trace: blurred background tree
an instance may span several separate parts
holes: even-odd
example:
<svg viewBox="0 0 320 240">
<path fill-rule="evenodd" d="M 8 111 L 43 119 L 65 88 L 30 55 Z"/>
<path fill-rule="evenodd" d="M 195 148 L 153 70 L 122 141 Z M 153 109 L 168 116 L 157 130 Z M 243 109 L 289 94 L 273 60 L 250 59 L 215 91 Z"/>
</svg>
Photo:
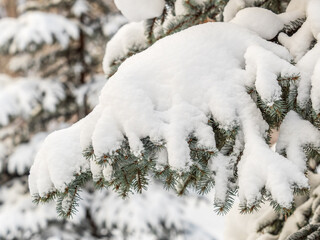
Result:
<svg viewBox="0 0 320 240">
<path fill-rule="evenodd" d="M 93 186 L 89 184 L 81 194 L 79 210 L 71 221 L 67 221 L 57 216 L 55 204 L 45 205 L 35 205 L 32 201 L 28 190 L 27 177 L 36 152 L 47 135 L 51 132 L 70 125 L 89 113 L 98 101 L 99 93 L 106 81 L 101 65 L 106 43 L 127 20 L 117 11 L 112 0 L 1 0 L 0 5 L 0 208 L 0 239 L 154 239 L 177 239 L 181 237 L 185 239 L 215 239 L 214 229 L 219 228 L 220 224 L 213 228 L 210 223 L 214 217 L 210 202 L 205 198 L 176 199 L 173 193 L 165 191 L 154 183 L 156 194 L 152 191 L 123 201 L 114 193 L 107 190 L 93 193 Z M 192 212 L 196 207 L 202 215 L 196 219 Z M 205 220 L 208 224 L 198 225 Z"/>
</svg>

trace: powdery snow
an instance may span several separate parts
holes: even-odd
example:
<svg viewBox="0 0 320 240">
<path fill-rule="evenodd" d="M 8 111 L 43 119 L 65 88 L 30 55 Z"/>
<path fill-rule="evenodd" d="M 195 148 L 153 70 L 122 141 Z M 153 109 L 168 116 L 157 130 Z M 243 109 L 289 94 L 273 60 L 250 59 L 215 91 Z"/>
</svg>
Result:
<svg viewBox="0 0 320 240">
<path fill-rule="evenodd" d="M 121 26 L 127 23 L 128 21 L 123 15 L 119 14 L 111 14 L 113 15 L 108 15 L 105 23 L 103 26 L 102 31 L 103 29 L 103 34 L 108 37 L 110 37 L 117 33 L 117 32 Z"/>
<path fill-rule="evenodd" d="M 36 45 L 48 44 L 51 45 L 56 41 L 60 44 L 62 48 L 66 48 L 71 40 L 79 38 L 79 28 L 75 23 L 62 16 L 49 13 L 38 12 L 27 12 L 16 19 L 8 18 L 4 18 L 0 20 L 0 27 L 1 31 L 0 40 L 0 49 L 7 49 L 8 47 L 10 53 L 22 52 L 27 50 L 31 51 L 36 49 Z"/>
<path fill-rule="evenodd" d="M 313 109 L 318 113 L 320 112 L 320 59 L 319 59 L 316 64 L 314 70 L 311 80 L 312 82 L 311 97 Z"/>
<path fill-rule="evenodd" d="M 223 13 L 224 21 L 227 22 L 228 22 L 234 18 L 238 12 L 239 11 L 244 8 L 250 6 L 252 6 L 255 1 L 256 0 L 229 0 L 227 4 L 224 9 Z"/>
<path fill-rule="evenodd" d="M 264 233 L 257 233 L 258 228 L 267 221 L 271 221 L 277 219 L 278 215 L 273 209 L 273 208 L 266 203 L 262 205 L 258 212 L 254 212 L 250 214 L 239 214 L 238 203 L 240 202 L 236 199 L 235 203 L 231 210 L 225 218 L 225 227 L 223 237 L 223 239 L 228 240 L 278 240 L 277 236 L 273 237 L 274 236 L 268 234 L 268 238 L 258 238 Z"/>
<path fill-rule="evenodd" d="M 30 187 L 32 194 L 44 194 L 54 187 L 61 190 L 73 179 L 72 173 L 90 168 L 80 153 L 92 143 L 96 156 L 111 153 L 119 148 L 125 135 L 128 139 L 132 152 L 138 156 L 144 151 L 140 139 L 149 136 L 153 142 L 165 141 L 169 166 L 178 170 L 186 170 L 191 164 L 188 145 L 186 140 L 191 133 L 199 140 L 199 144 L 206 149 L 215 150 L 214 133 L 207 123 L 211 115 L 223 128 L 228 129 L 241 125 L 241 130 L 239 135 L 243 135 L 244 141 L 240 147 L 244 148 L 244 153 L 239 165 L 239 193 L 242 203 L 253 204 L 260 198 L 260 191 L 265 185 L 272 195 L 283 207 L 290 207 L 293 198 L 292 185 L 295 184 L 300 187 L 308 187 L 307 180 L 302 171 L 291 161 L 272 151 L 266 143 L 264 137 L 268 128 L 254 102 L 246 92 L 246 84 L 250 82 L 257 87 L 267 101 L 273 101 L 279 90 L 275 83 L 265 90 L 259 85 L 265 86 L 267 79 L 265 75 L 275 76 L 280 70 L 277 64 L 282 65 L 281 73 L 296 74 L 296 70 L 292 65 L 283 62 L 291 60 L 287 49 L 263 39 L 253 32 L 233 23 L 207 23 L 191 28 L 158 41 L 148 49 L 126 60 L 115 75 L 109 79 L 102 91 L 99 104 L 91 114 L 69 129 L 57 132 L 48 137 L 36 158 L 30 177 Z M 221 186 L 225 187 L 225 174 L 221 174 Z M 261 52 L 261 56 L 252 56 L 255 51 Z M 259 77 L 254 84 L 254 75 Z M 100 174 L 95 165 L 94 172 Z M 269 66 L 271 61 L 275 61 L 274 65 Z"/>
<path fill-rule="evenodd" d="M 300 72 L 301 77 L 298 86 L 298 93 L 297 102 L 300 107 L 304 108 L 310 99 L 311 89 L 312 84 L 316 86 L 317 84 L 315 78 L 317 78 L 317 72 L 315 67 L 320 56 L 320 46 L 318 42 L 310 51 L 311 44 L 314 40 L 318 41 L 320 37 L 320 1 L 316 0 L 311 0 L 307 1 L 293 1 L 288 8 L 289 10 L 281 15 L 282 18 L 290 17 L 291 12 L 302 12 L 306 16 L 306 20 L 298 31 L 290 37 L 283 33 L 280 33 L 278 39 L 290 52 L 294 57 L 297 63 L 296 65 Z M 317 98 L 313 93 L 312 97 L 312 101 L 316 101 L 313 106 L 317 109 Z M 316 89 L 312 91 L 317 91 Z"/>
<path fill-rule="evenodd" d="M 285 118 L 281 126 L 280 130 L 279 139 L 276 148 L 279 153 L 285 151 L 288 159 L 294 162 L 302 171 L 306 171 L 306 163 L 307 159 L 304 152 L 303 147 L 307 146 L 320 147 L 320 133 L 316 127 L 312 125 L 309 121 L 301 119 L 301 118 L 295 111 L 290 111 Z M 293 132 L 296 134 L 292 137 Z"/>
<path fill-rule="evenodd" d="M 290 59 L 288 56 L 281 56 L 287 59 L 286 60 L 281 58 L 272 52 L 266 50 L 260 47 L 256 46 L 250 46 L 245 54 L 246 64 L 246 70 L 247 74 L 246 85 L 251 88 L 255 86 L 257 91 L 263 100 L 269 104 L 272 105 L 275 101 L 280 99 L 282 92 L 277 80 L 278 76 L 286 76 L 299 75 L 299 70 L 295 67 L 289 63 Z"/>
<path fill-rule="evenodd" d="M 117 7 L 122 13 L 129 21 L 139 21 L 152 18 L 159 17 L 163 12 L 165 5 L 165 0 L 115 0 L 115 3 Z"/>
<path fill-rule="evenodd" d="M 125 56 L 131 51 L 130 47 L 138 46 L 143 48 L 147 46 L 147 38 L 145 34 L 145 27 L 144 22 L 133 22 L 125 25 L 118 30 L 118 31 L 108 43 L 106 49 L 105 55 L 103 61 L 103 69 L 106 75 L 113 73 L 112 66 L 117 63 L 116 61 L 121 59 Z"/>
<path fill-rule="evenodd" d="M 71 12 L 72 10 L 72 12 L 75 16 L 79 17 L 84 14 L 88 12 L 89 8 L 89 7 L 88 3 L 84 0 L 76 0 L 76 1 L 72 7 Z"/>
<path fill-rule="evenodd" d="M 32 164 L 37 151 L 38 151 L 43 141 L 48 134 L 43 132 L 37 134 L 33 136 L 30 142 L 19 145 L 15 150 L 10 156 L 8 160 L 8 172 L 11 174 L 17 173 L 18 175 L 22 175 L 26 173 L 30 168 Z"/>
<path fill-rule="evenodd" d="M 306 20 L 302 27 L 294 35 L 290 37 L 283 33 L 279 34 L 279 39 L 280 43 L 290 50 L 291 54 L 294 56 L 296 61 L 299 61 L 306 53 L 309 50 L 312 40 L 317 39 L 318 35 L 320 32 L 320 14 L 319 16 L 320 8 L 320 2 L 317 0 L 312 0 L 308 1 L 305 1 L 306 7 L 306 14 L 305 12 Z M 290 15 L 290 12 L 285 13 Z"/>
<path fill-rule="evenodd" d="M 35 161 L 30 171 L 29 184 L 31 196 L 37 193 L 41 196 L 45 196 L 48 191 L 56 189 L 60 191 L 64 191 L 66 184 L 71 182 L 74 178 L 74 174 L 80 173 L 89 169 L 89 165 L 85 158 L 82 155 L 80 143 L 80 131 L 83 121 L 80 121 L 71 127 L 65 130 L 56 131 L 48 136 L 44 142 L 40 150 L 36 155 L 36 159 L 42 159 L 45 161 Z M 66 152 L 65 149 L 69 149 L 70 152 Z M 55 146 L 55 148 L 51 148 L 50 146 Z"/>
<path fill-rule="evenodd" d="M 284 26 L 283 22 L 278 15 L 269 10 L 261 8 L 245 8 L 237 13 L 236 15 L 230 22 L 236 23 L 237 25 L 245 27 L 250 30 L 259 34 L 263 38 L 268 40 L 272 39 L 282 30 Z"/>
<path fill-rule="evenodd" d="M 10 78 L 5 75 L 0 75 L 0 125 L 7 125 L 11 117 L 21 116 L 25 118 L 26 117 L 36 113 L 42 109 L 50 112 L 54 112 L 58 103 L 65 99 L 65 93 L 62 84 L 54 81 L 39 79 L 18 78 L 14 80 Z"/>
</svg>

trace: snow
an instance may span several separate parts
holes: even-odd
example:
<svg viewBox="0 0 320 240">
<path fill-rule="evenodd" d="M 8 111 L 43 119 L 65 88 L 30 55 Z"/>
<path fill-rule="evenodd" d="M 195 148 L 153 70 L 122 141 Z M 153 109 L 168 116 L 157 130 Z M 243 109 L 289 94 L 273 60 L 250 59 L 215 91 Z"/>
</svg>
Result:
<svg viewBox="0 0 320 240">
<path fill-rule="evenodd" d="M 38 232 L 49 227 L 50 222 L 62 223 L 63 219 L 58 219 L 54 202 L 46 205 L 36 205 L 33 203 L 29 193 L 26 189 L 27 180 L 26 176 L 25 177 L 17 178 L 13 181 L 9 181 L 1 186 L 0 191 L 0 222 L 1 226 L 0 231 L 0 239 L 34 239 Z M 85 202 L 89 200 L 82 194 L 83 201 L 80 202 L 79 208 L 73 219 L 68 224 L 75 223 L 82 220 L 86 217 Z M 59 232 L 61 232 L 61 226 L 59 225 Z M 56 231 L 54 235 L 58 233 Z"/>
<path fill-rule="evenodd" d="M 277 80 L 278 76 L 293 76 L 291 75 L 299 76 L 299 70 L 289 63 L 290 59 L 289 55 L 283 56 L 285 59 L 280 58 L 275 54 L 260 47 L 256 46 L 250 46 L 245 55 L 246 63 L 247 81 L 246 85 L 251 88 L 255 86 L 257 91 L 263 100 L 268 103 L 272 105 L 275 101 L 280 99 L 282 92 Z"/>
<path fill-rule="evenodd" d="M 48 134 L 49 133 L 45 133 L 41 132 L 43 133 L 39 133 L 32 137 L 31 141 L 29 143 L 25 143 L 18 146 L 15 150 L 10 156 L 8 162 L 8 172 L 11 174 L 17 173 L 18 175 L 22 175 L 26 173 L 30 168 L 32 164 L 37 151 L 38 151 L 43 141 Z"/>
<path fill-rule="evenodd" d="M 227 4 L 224 9 L 223 15 L 224 19 L 225 22 L 229 22 L 231 20 L 236 16 L 237 12 L 245 7 L 245 1 L 241 0 L 230 0 Z"/>
<path fill-rule="evenodd" d="M 279 87 L 274 83 L 276 74 L 296 74 L 296 69 L 287 62 L 291 56 L 285 48 L 265 40 L 255 33 L 233 23 L 206 23 L 186 30 L 160 40 L 146 50 L 127 59 L 105 85 L 101 93 L 98 105 L 92 113 L 71 128 L 57 132 L 49 136 L 37 156 L 30 177 L 30 187 L 32 194 L 38 193 L 42 195 L 54 188 L 61 190 L 73 179 L 73 173 L 88 169 L 88 164 L 83 158 L 81 152 L 92 143 L 97 158 L 104 154 L 111 154 L 120 147 L 125 135 L 128 139 L 132 152 L 138 156 L 144 151 L 140 139 L 149 136 L 152 142 L 165 142 L 169 165 L 178 171 L 185 171 L 192 164 L 187 139 L 192 133 L 196 136 L 201 146 L 209 150 L 215 150 L 214 134 L 207 124 L 211 114 L 223 129 L 232 129 L 240 124 L 244 141 L 240 147 L 244 148 L 243 156 L 239 164 L 239 194 L 241 202 L 251 205 L 261 198 L 260 191 L 264 186 L 281 205 L 290 208 L 293 198 L 292 184 L 302 187 L 309 187 L 303 172 L 291 161 L 272 151 L 265 141 L 265 134 L 268 127 L 256 105 L 245 90 L 248 82 L 256 87 L 265 100 L 271 102 L 275 100 L 279 94 Z M 220 187 L 218 196 L 222 199 L 221 193 L 226 192 L 225 176 L 226 168 L 221 166 L 221 175 L 217 174 Z M 108 71 L 110 57 L 105 57 L 104 69 Z M 100 172 L 94 165 L 94 172 Z M 219 160 L 213 157 L 212 162 Z M 252 80 L 257 76 L 256 83 Z M 118 44 L 119 48 L 125 45 Z"/>
<path fill-rule="evenodd" d="M 271 11 L 266 9 L 253 7 L 254 8 L 246 8 L 238 12 L 234 18 L 230 21 L 240 26 L 242 26 L 259 34 L 263 38 L 269 40 L 273 39 L 279 32 L 283 29 L 284 25 L 283 21 L 279 17 L 279 16 Z"/>
<path fill-rule="evenodd" d="M 309 121 L 301 119 L 297 113 L 291 110 L 286 116 L 280 128 L 280 136 L 276 146 L 277 152 L 281 152 L 285 151 L 288 159 L 293 162 L 302 170 L 300 171 L 306 171 L 306 161 L 307 161 L 303 147 L 310 145 L 314 147 L 320 147 L 320 133 L 316 127 L 312 125 Z M 292 134 L 295 131 L 295 136 L 293 139 Z"/>
<path fill-rule="evenodd" d="M 290 10 L 291 11 L 296 12 L 300 12 L 305 9 L 306 20 L 298 31 L 290 37 L 283 33 L 280 33 L 278 38 L 279 42 L 285 46 L 290 52 L 294 57 L 294 58 L 297 63 L 296 65 L 299 70 L 301 76 L 298 85 L 298 94 L 297 101 L 299 106 L 303 108 L 305 107 L 310 98 L 310 93 L 312 84 L 317 85 L 314 80 L 317 75 L 315 67 L 320 56 L 320 46 L 318 42 L 310 51 L 311 44 L 313 40 L 318 40 L 320 36 L 320 20 L 319 16 L 320 6 L 320 2 L 317 0 L 308 0 L 310 1 L 296 2 L 292 2 L 293 5 L 288 7 L 290 11 L 283 14 L 281 15 L 286 17 L 286 14 L 291 14 Z M 313 93 L 312 97 L 314 102 L 315 109 L 317 107 L 317 100 Z M 298 7 L 302 8 L 299 10 L 296 8 Z M 317 91 L 316 88 L 312 91 Z"/>
<path fill-rule="evenodd" d="M 71 11 L 72 11 L 75 16 L 79 17 L 84 14 L 88 12 L 89 10 L 89 8 L 88 3 L 84 0 L 76 0 L 76 1 L 72 7 Z"/>
<path fill-rule="evenodd" d="M 243 155 L 238 165 L 239 185 L 239 196 L 241 205 L 254 206 L 261 198 L 261 191 L 264 186 L 271 193 L 274 200 L 275 200 L 282 206 L 290 209 L 293 198 L 293 190 L 291 187 L 294 183 L 301 188 L 303 187 L 307 188 L 308 186 L 307 178 L 304 176 L 304 172 L 300 170 L 297 166 L 282 156 L 272 151 L 261 136 L 268 128 L 267 124 L 263 126 L 261 123 L 265 123 L 259 111 L 256 107 L 254 103 L 250 102 L 247 95 L 244 95 L 243 103 L 247 103 L 240 110 L 240 118 L 243 118 L 242 125 L 244 134 L 245 146 Z"/>
<path fill-rule="evenodd" d="M 291 0 L 287 7 L 286 12 L 293 12 L 297 11 L 304 12 L 306 9 L 307 4 L 311 1 L 309 0 Z"/>
<path fill-rule="evenodd" d="M 16 19 L 4 18 L 0 20 L 0 27 L 1 31 L 0 40 L 0 49 L 13 53 L 27 51 L 34 51 L 37 45 L 47 44 L 51 45 L 55 41 L 60 44 L 62 48 L 67 48 L 71 40 L 75 40 L 79 38 L 79 28 L 75 23 L 62 16 L 54 14 L 34 11 L 35 12 L 27 12 Z"/>
<path fill-rule="evenodd" d="M 88 163 L 82 155 L 80 144 L 80 136 L 79 131 L 82 125 L 82 120 L 71 127 L 65 130 L 56 131 L 47 137 L 40 150 L 36 155 L 36 159 L 40 159 L 43 161 L 35 161 L 30 171 L 29 184 L 31 196 L 38 193 L 41 197 L 54 188 L 60 191 L 64 191 L 66 187 L 66 184 L 70 183 L 74 178 L 75 173 L 80 173 L 89 169 Z M 65 151 L 66 147 L 70 151 L 71 155 Z M 53 148 L 48 146 L 56 146 Z"/>
<path fill-rule="evenodd" d="M 258 227 L 265 223 L 274 219 L 278 219 L 279 217 L 277 213 L 272 209 L 273 208 L 264 202 L 258 212 L 254 212 L 249 214 L 240 214 L 238 207 L 239 200 L 237 198 L 233 207 L 225 218 L 225 227 L 223 236 L 225 240 L 264 240 L 260 238 L 263 233 L 257 233 Z M 267 240 L 275 240 L 278 238 L 272 238 L 272 236 L 268 235 L 269 238 L 264 239 Z"/>
<path fill-rule="evenodd" d="M 86 103 L 89 107 L 93 109 L 99 102 L 99 97 L 101 90 L 105 84 L 106 83 L 106 79 L 104 75 L 102 75 L 98 74 L 98 75 L 93 76 L 91 81 L 74 90 L 74 96 L 76 96 L 76 100 L 78 105 L 80 106 L 84 104 L 83 102 L 86 101 Z"/>
<path fill-rule="evenodd" d="M 318 60 L 316 65 L 311 79 L 312 83 L 311 97 L 313 109 L 318 113 L 320 112 L 320 60 Z"/>
<path fill-rule="evenodd" d="M 0 206 L 0 221 L 1 225 L 0 232 L 0 237 L 4 237 L 6 239 L 12 239 L 16 236 L 24 237 L 20 231 L 23 230 L 24 234 L 28 234 L 28 229 L 29 233 L 38 231 L 39 228 L 44 228 L 48 222 L 56 217 L 55 208 L 51 206 L 44 206 L 36 207 L 33 203 L 30 197 L 29 193 L 26 193 L 25 183 L 18 181 L 14 181 L 10 187 L 5 185 L 1 186 L 0 193 L 0 202 L 5 203 Z"/>
<path fill-rule="evenodd" d="M 147 19 L 158 17 L 162 14 L 165 6 L 165 0 L 151 0 L 153 1 L 147 0 L 115 0 L 115 3 L 117 7 L 126 18 L 130 21 L 141 21 Z"/>
<path fill-rule="evenodd" d="M 296 66 L 298 67 L 301 72 L 301 75 L 300 80 L 298 84 L 298 94 L 297 101 L 300 107 L 305 107 L 310 97 L 311 86 L 312 82 L 311 78 L 313 79 L 312 77 L 315 72 L 315 77 L 317 76 L 316 67 L 317 62 L 320 56 L 320 45 L 318 42 L 314 47 L 314 48 L 308 51 L 299 61 Z M 316 81 L 314 80 L 313 80 L 314 83 Z"/>
<path fill-rule="evenodd" d="M 185 6 L 186 2 L 186 0 L 176 0 L 175 3 L 175 14 L 178 15 L 187 15 L 189 14 L 188 10 Z M 195 0 L 191 2 L 194 3 L 198 5 L 204 4 L 207 0 Z"/>
<path fill-rule="evenodd" d="M 115 223 L 119 230 L 126 229 L 130 234 L 130 239 L 144 239 L 149 240 L 158 239 L 151 232 L 150 226 L 154 228 L 160 235 L 162 230 L 159 226 L 162 220 L 167 228 L 176 227 L 174 228 L 187 231 L 173 239 L 182 239 L 191 240 L 195 239 L 208 240 L 221 239 L 221 230 L 224 218 L 216 216 L 212 209 L 210 202 L 210 196 L 206 197 L 196 197 L 195 194 L 184 198 L 177 198 L 174 192 L 163 189 L 157 182 L 149 184 L 148 191 L 138 194 L 133 195 L 128 199 L 120 199 L 116 193 L 104 190 L 94 193 L 91 211 L 92 215 L 96 216 L 94 221 L 98 226 L 106 231 L 112 229 Z M 117 239 L 123 239 L 120 235 Z"/>
<path fill-rule="evenodd" d="M 123 15 L 119 14 L 111 14 L 113 15 L 108 15 L 105 23 L 103 26 L 102 31 L 103 29 L 103 34 L 108 37 L 110 37 L 114 35 L 119 29 L 122 26 L 128 22 L 126 18 Z"/>
<path fill-rule="evenodd" d="M 320 32 L 320 17 L 319 13 L 320 9 L 320 2 L 317 0 L 304 1 L 306 2 L 306 21 L 298 31 L 294 35 L 290 37 L 283 33 L 279 34 L 279 39 L 280 43 L 290 50 L 291 54 L 294 56 L 296 61 L 299 61 L 306 53 L 309 49 L 313 39 L 317 39 L 318 35 Z"/>
<path fill-rule="evenodd" d="M 5 75 L 0 75 L 0 121 L 0 125 L 4 126 L 8 124 L 11 117 L 21 116 L 24 118 L 36 114 L 39 108 L 50 112 L 54 112 L 58 103 L 65 99 L 65 93 L 63 87 L 61 83 L 50 80 L 45 81 L 41 79 L 18 78 L 14 80 L 10 78 Z"/>
<path fill-rule="evenodd" d="M 124 58 L 130 51 L 130 48 L 134 46 L 139 46 L 142 48 L 147 46 L 147 38 L 145 34 L 145 27 L 143 22 L 133 22 L 123 26 L 119 30 L 107 44 L 106 49 L 105 55 L 103 61 L 103 69 L 106 75 L 113 73 L 112 66 L 115 60 Z"/>
<path fill-rule="evenodd" d="M 255 1 L 256 0 L 229 0 L 227 4 L 224 9 L 223 13 L 224 21 L 227 22 L 231 21 L 236 15 L 239 11 L 247 6 L 252 6 Z"/>
<path fill-rule="evenodd" d="M 214 179 L 215 179 L 215 193 L 214 200 L 215 198 L 215 203 L 224 203 L 226 199 L 227 192 L 228 186 L 228 181 L 233 175 L 233 170 L 230 166 L 233 160 L 232 157 L 228 157 L 221 154 L 217 154 L 219 155 L 216 157 L 211 159 L 210 166 L 210 170 L 217 173 Z"/>
</svg>

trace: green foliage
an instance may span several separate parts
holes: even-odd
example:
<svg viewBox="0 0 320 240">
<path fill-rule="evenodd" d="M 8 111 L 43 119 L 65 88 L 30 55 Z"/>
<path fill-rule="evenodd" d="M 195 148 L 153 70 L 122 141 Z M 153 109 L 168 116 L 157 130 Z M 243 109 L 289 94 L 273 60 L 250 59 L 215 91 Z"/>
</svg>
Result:
<svg viewBox="0 0 320 240">
<path fill-rule="evenodd" d="M 262 7 L 270 10 L 276 13 L 280 13 L 284 11 L 286 6 L 290 0 L 256 0 L 254 4 L 254 6 L 258 7 Z"/>
<path fill-rule="evenodd" d="M 240 123 L 236 123 L 228 129 L 222 127 L 212 116 L 208 122 L 214 134 L 216 142 L 216 149 L 206 149 L 199 145 L 197 139 L 191 135 L 186 140 L 189 146 L 192 163 L 186 171 L 180 172 L 167 165 L 157 165 L 156 160 L 161 151 L 166 151 L 166 142 L 162 141 L 157 143 L 153 142 L 148 138 L 141 139 L 145 150 L 137 157 L 131 152 L 128 140 L 125 138 L 120 148 L 112 153 L 101 156 L 95 156 L 92 145 L 83 152 L 84 157 L 89 161 L 93 161 L 103 168 L 108 168 L 112 170 L 110 178 L 99 177 L 93 180 L 97 188 L 109 187 L 118 192 L 121 197 L 126 198 L 132 193 L 141 193 L 148 188 L 148 182 L 151 177 L 161 181 L 166 189 L 173 189 L 179 195 L 184 195 L 191 189 L 200 194 L 207 194 L 215 185 L 215 178 L 217 173 L 210 169 L 210 161 L 214 161 L 215 157 L 219 154 L 230 158 L 229 170 L 233 171 L 233 176 L 228 179 L 228 187 L 224 201 L 215 198 L 214 209 L 219 214 L 224 214 L 230 210 L 237 194 L 236 184 L 237 180 L 237 166 L 241 158 L 243 149 L 236 149 L 235 145 L 241 129 Z M 221 10 L 228 1 L 224 0 L 210 0 L 201 5 L 192 0 L 186 0 L 185 4 L 188 14 L 176 16 L 174 9 L 174 0 L 167 0 L 165 9 L 162 16 L 145 21 L 145 33 L 147 40 L 146 46 L 132 45 L 126 55 L 114 60 L 111 65 L 112 72 L 108 77 L 112 76 L 127 58 L 146 49 L 160 39 L 195 25 L 211 21 L 221 20 Z M 280 99 L 270 102 L 263 100 L 255 88 L 248 88 L 247 92 L 256 104 L 269 126 L 269 130 L 266 134 L 266 142 L 269 142 L 271 129 L 278 129 L 287 113 L 292 110 L 297 112 L 303 119 L 307 120 L 320 130 L 320 114 L 315 112 L 310 100 L 303 109 L 297 103 L 297 87 L 301 76 L 278 76 L 278 82 L 282 92 Z M 282 206 L 272 199 L 271 193 L 265 189 L 261 189 L 261 196 L 257 197 L 254 203 L 245 203 L 240 206 L 240 212 L 244 214 L 257 211 L 263 203 L 268 202 L 277 213 L 278 219 L 273 219 L 264 223 L 258 228 L 258 232 L 267 232 L 275 235 L 280 232 L 286 220 L 294 211 L 296 206 L 293 202 L 291 208 Z M 35 196 L 36 202 L 44 202 L 54 199 L 58 200 L 57 210 L 62 217 L 70 217 L 75 211 L 79 197 L 79 190 L 88 181 L 92 179 L 92 175 L 87 172 L 75 176 L 75 180 L 67 187 L 65 193 L 53 192 L 43 197 Z M 309 225 L 288 239 L 294 240 L 299 239 L 317 239 L 319 232 L 319 225 Z M 308 145 L 303 147 L 308 161 L 314 161 L 316 166 L 309 167 L 313 172 L 320 162 L 320 148 Z M 284 8 L 283 1 L 272 0 L 256 1 L 255 6 L 267 8 L 280 13 Z M 283 32 L 289 35 L 293 34 L 304 24 L 305 19 L 297 19 L 284 27 Z M 292 190 L 295 195 L 308 195 L 308 189 L 301 189 L 296 186 L 292 186 Z M 286 152 L 281 153 L 284 157 Z"/>
<path fill-rule="evenodd" d="M 220 201 L 215 201 L 214 205 L 215 209 L 214 209 L 217 214 L 220 215 L 224 215 L 232 208 L 234 201 L 235 198 L 237 194 L 237 191 L 235 190 L 229 190 L 227 193 L 226 198 L 224 202 Z"/>
<path fill-rule="evenodd" d="M 301 229 L 297 232 L 291 235 L 288 239 L 289 240 L 316 240 L 320 238 L 320 224 L 309 224 Z"/>
<path fill-rule="evenodd" d="M 292 21 L 291 20 L 289 24 L 285 24 L 285 25 L 282 31 L 280 32 L 283 32 L 289 36 L 291 36 L 299 30 L 299 29 L 305 21 L 307 19 L 303 18 L 299 18 L 297 19 Z"/>
<path fill-rule="evenodd" d="M 210 21 L 217 21 L 222 19 L 221 13 L 223 8 L 227 4 L 228 0 L 209 0 L 200 5 L 195 3 L 194 1 L 185 0 L 185 5 L 188 10 L 188 15 L 175 15 L 174 4 L 174 0 L 166 1 L 166 7 L 162 15 L 156 18 L 145 20 L 145 33 L 147 40 L 144 47 L 136 45 L 131 46 L 128 52 L 123 56 L 115 60 L 109 65 L 112 70 L 107 77 L 111 77 L 117 70 L 120 65 L 129 57 L 144 50 L 152 45 L 157 41 L 165 37 L 181 31 L 190 27 Z"/>
<path fill-rule="evenodd" d="M 286 115 L 290 110 L 294 110 L 296 108 L 297 86 L 297 82 L 300 78 L 300 76 L 278 76 L 278 84 L 280 85 L 282 92 L 281 98 L 271 103 L 263 100 L 255 88 L 248 88 L 247 91 L 255 102 L 260 110 L 265 121 L 269 124 L 270 128 L 278 128 L 281 124 L 283 120 Z"/>
<path fill-rule="evenodd" d="M 74 179 L 71 183 L 66 185 L 65 190 L 62 192 L 56 190 L 48 193 L 44 196 L 37 195 L 33 196 L 33 201 L 38 204 L 41 203 L 45 203 L 53 200 L 57 200 L 57 211 L 60 217 L 67 218 L 71 218 L 77 210 L 79 200 L 81 200 L 79 193 L 81 192 L 81 188 L 83 188 L 88 181 L 92 180 L 92 176 L 91 171 L 85 171 L 81 173 L 74 175 Z"/>
<path fill-rule="evenodd" d="M 208 166 L 208 162 L 215 153 L 212 151 L 200 148 L 197 144 L 197 139 L 192 137 L 189 139 L 190 153 L 191 157 L 194 163 L 187 172 L 179 173 L 170 167 L 168 166 L 157 166 L 155 161 L 160 151 L 164 149 L 165 144 L 156 144 L 151 142 L 149 138 L 142 139 L 144 147 L 144 151 L 140 156 L 136 156 L 131 152 L 127 138 L 123 143 L 121 147 L 111 155 L 106 154 L 99 158 L 95 158 L 90 147 L 84 153 L 88 160 L 92 159 L 102 166 L 109 164 L 112 168 L 113 172 L 110 180 L 104 183 L 106 187 L 111 187 L 123 197 L 127 197 L 132 192 L 140 193 L 147 188 L 150 175 L 163 182 L 165 188 L 177 190 L 178 195 L 182 195 L 186 193 L 188 188 L 192 188 L 199 192 L 208 192 L 214 181 L 211 176 L 211 172 Z M 88 155 L 88 151 L 92 153 Z"/>
</svg>

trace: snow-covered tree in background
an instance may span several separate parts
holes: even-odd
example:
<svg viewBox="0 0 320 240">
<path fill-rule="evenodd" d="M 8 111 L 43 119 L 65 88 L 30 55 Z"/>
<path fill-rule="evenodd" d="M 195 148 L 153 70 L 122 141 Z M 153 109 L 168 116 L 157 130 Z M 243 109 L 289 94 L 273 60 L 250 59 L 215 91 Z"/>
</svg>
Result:
<svg viewBox="0 0 320 240">
<path fill-rule="evenodd" d="M 0 18 L 0 101 L 1 105 L 0 118 L 0 239 L 156 239 L 215 239 L 214 229 L 220 228 L 218 224 L 213 230 L 209 223 L 213 217 L 210 202 L 205 196 L 199 199 L 195 196 L 187 199 L 177 199 L 174 193 L 163 190 L 156 182 L 149 187 L 154 190 L 126 200 L 119 198 L 118 194 L 106 189 L 98 192 L 93 192 L 94 186 L 90 183 L 83 189 L 77 212 L 72 220 L 66 221 L 57 216 L 55 204 L 45 205 L 34 205 L 28 191 L 27 175 L 36 153 L 47 135 L 51 132 L 68 126 L 90 112 L 98 102 L 98 95 L 106 80 L 101 70 L 101 65 L 105 43 L 127 20 L 116 12 L 112 1 L 63 0 L 65 1 L 17 1 L 18 18 Z M 126 49 L 111 49 L 109 54 L 127 54 Z M 123 38 L 122 41 L 131 41 L 131 38 Z M 207 221 L 206 225 L 198 224 Z"/>
<path fill-rule="evenodd" d="M 250 222 L 249 232 L 243 233 L 242 239 L 318 239 L 320 234 L 319 221 L 318 173 L 320 138 L 320 84 L 320 50 L 318 41 L 320 36 L 320 0 L 265 1 L 237 0 L 159 0 L 150 2 L 146 0 L 117 0 L 116 5 L 130 20 L 139 21 L 124 26 L 108 45 L 104 61 L 104 70 L 109 79 L 103 89 L 97 106 L 88 116 L 69 128 L 51 134 L 46 140 L 38 153 L 29 178 L 29 187 L 36 201 L 43 202 L 57 198 L 58 213 L 69 217 L 76 207 L 78 192 L 86 182 L 93 180 L 97 187 L 110 187 L 124 197 L 133 192 L 140 193 L 147 188 L 151 178 L 161 180 L 166 188 L 172 189 L 181 195 L 194 188 L 199 194 L 207 193 L 214 186 L 216 211 L 224 213 L 232 207 L 234 196 L 239 196 L 241 213 L 250 213 L 269 203 L 273 209 Z M 269 147 L 271 131 L 280 128 L 276 151 Z M 240 234 L 228 235 L 228 240 L 241 239 Z"/>
</svg>

